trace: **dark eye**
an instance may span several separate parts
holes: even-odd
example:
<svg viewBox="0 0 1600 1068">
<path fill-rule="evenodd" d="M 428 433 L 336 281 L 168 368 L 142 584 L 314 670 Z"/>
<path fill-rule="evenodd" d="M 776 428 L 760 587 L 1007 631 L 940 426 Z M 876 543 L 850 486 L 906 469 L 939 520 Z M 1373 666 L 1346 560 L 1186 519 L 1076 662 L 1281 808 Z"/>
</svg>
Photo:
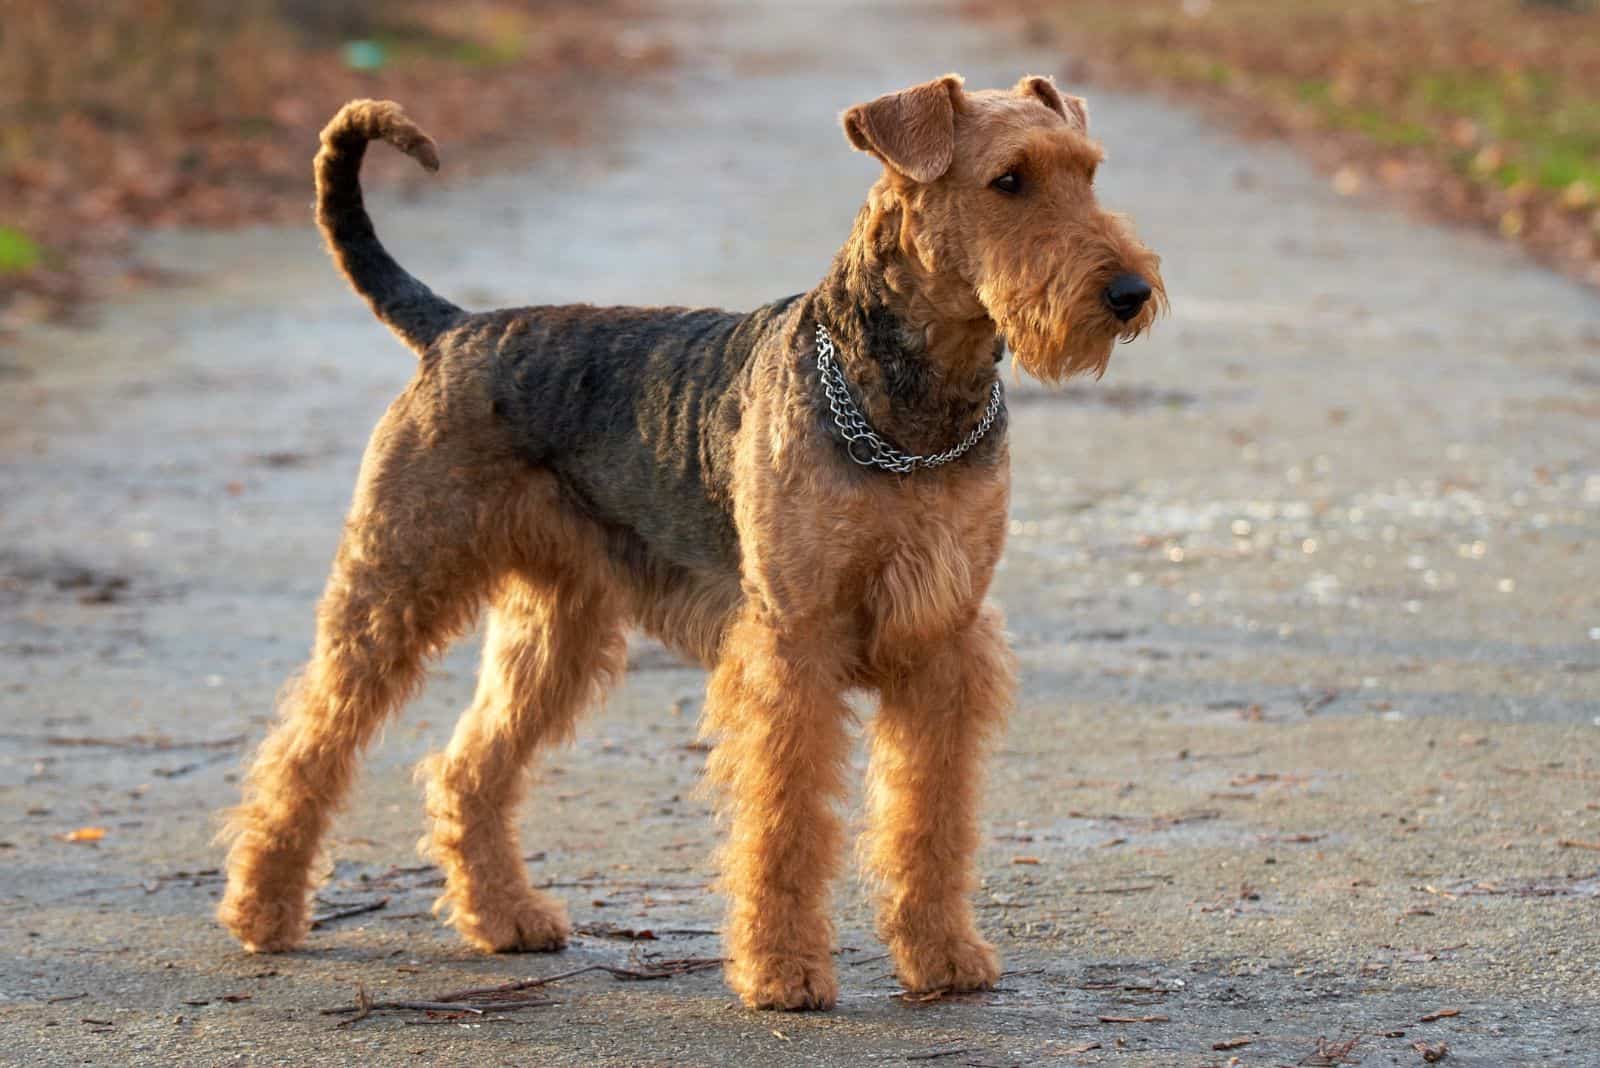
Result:
<svg viewBox="0 0 1600 1068">
<path fill-rule="evenodd" d="M 1022 191 L 1022 181 L 1019 175 L 1013 171 L 1009 171 L 994 179 L 990 184 L 991 188 L 1009 195 L 1014 195 Z"/>
</svg>

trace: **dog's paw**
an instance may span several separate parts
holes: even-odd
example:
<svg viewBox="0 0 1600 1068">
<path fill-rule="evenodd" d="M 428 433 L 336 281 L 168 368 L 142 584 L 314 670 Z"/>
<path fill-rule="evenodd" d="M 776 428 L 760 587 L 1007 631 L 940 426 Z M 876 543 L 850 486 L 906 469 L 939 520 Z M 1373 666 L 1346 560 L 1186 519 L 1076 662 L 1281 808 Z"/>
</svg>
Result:
<svg viewBox="0 0 1600 1068">
<path fill-rule="evenodd" d="M 216 913 L 217 919 L 240 943 L 246 951 L 253 953 L 277 953 L 293 950 L 304 942 L 310 927 L 309 911 L 304 901 L 275 902 L 265 901 L 252 892 L 231 881 Z"/>
<path fill-rule="evenodd" d="M 527 898 L 490 907 L 455 907 L 448 921 L 466 941 L 482 950 L 495 953 L 552 952 L 566 947 L 570 933 L 570 925 L 563 905 L 553 898 Z"/>
<path fill-rule="evenodd" d="M 1000 963 L 996 951 L 974 931 L 941 939 L 891 945 L 900 980 L 908 991 L 916 993 L 939 991 L 957 992 L 990 989 L 997 983 L 1000 973 Z"/>
<path fill-rule="evenodd" d="M 746 1006 L 757 1009 L 791 1011 L 824 1010 L 834 1007 L 838 998 L 838 987 L 831 958 L 809 959 L 782 956 L 733 962 L 728 969 L 728 982 Z"/>
</svg>

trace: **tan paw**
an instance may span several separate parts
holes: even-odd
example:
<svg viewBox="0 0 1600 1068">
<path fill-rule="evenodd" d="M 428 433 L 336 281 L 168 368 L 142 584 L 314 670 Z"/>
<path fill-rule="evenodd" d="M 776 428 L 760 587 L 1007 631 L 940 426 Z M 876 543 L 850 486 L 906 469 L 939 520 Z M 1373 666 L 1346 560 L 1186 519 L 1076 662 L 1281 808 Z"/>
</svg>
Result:
<svg viewBox="0 0 1600 1068">
<path fill-rule="evenodd" d="M 456 908 L 448 921 L 468 942 L 482 950 L 498 953 L 527 952 L 552 952 L 565 948 L 570 934 L 570 925 L 563 904 L 551 898 L 526 898 L 494 907 Z"/>
<path fill-rule="evenodd" d="M 956 992 L 989 989 L 995 985 L 1000 975 L 1000 964 L 995 949 L 974 932 L 964 935 L 952 936 L 944 940 L 899 944 L 891 947 L 901 981 L 908 991 L 919 993 L 944 990 Z"/>
<path fill-rule="evenodd" d="M 833 1008 L 838 999 L 838 989 L 831 958 L 811 959 L 774 957 L 753 961 L 737 961 L 729 965 L 727 977 L 729 984 L 739 995 L 746 1006 L 757 1009 L 790 1011 L 823 1010 Z"/>
<path fill-rule="evenodd" d="M 216 913 L 217 920 L 251 953 L 278 953 L 295 949 L 304 942 L 310 926 L 309 914 L 303 895 L 297 895 L 293 900 L 273 902 L 262 900 L 251 890 L 231 880 Z"/>
</svg>

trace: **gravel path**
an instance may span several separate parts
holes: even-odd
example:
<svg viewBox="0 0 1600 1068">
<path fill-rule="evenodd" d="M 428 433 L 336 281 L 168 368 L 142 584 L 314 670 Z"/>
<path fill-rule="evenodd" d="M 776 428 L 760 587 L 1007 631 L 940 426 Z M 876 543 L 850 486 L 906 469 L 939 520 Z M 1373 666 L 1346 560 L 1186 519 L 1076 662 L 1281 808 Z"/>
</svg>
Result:
<svg viewBox="0 0 1600 1068">
<path fill-rule="evenodd" d="M 1022 702 L 994 769 L 980 915 L 1013 970 L 997 993 L 918 1005 L 899 1000 L 854 881 L 841 887 L 844 997 L 835 1014 L 780 1018 L 737 1009 L 713 970 L 637 984 L 593 972 L 549 987 L 558 1004 L 459 1024 L 386 1013 L 341 1030 L 319 1011 L 356 995 L 406 1000 L 600 963 L 715 956 L 720 904 L 707 890 L 712 832 L 694 785 L 703 756 L 692 744 L 702 676 L 640 642 L 625 686 L 546 773 L 524 819 L 527 846 L 587 932 L 563 957 L 478 957 L 426 915 L 436 884 L 412 850 L 422 824 L 410 765 L 442 743 L 471 690 L 474 650 L 464 642 L 374 752 L 358 796 L 336 829 L 327 907 L 388 902 L 318 930 L 303 953 L 246 957 L 209 920 L 218 889 L 210 812 L 232 800 L 240 754 L 262 734 L 276 688 L 305 655 L 317 596 L 366 434 L 412 365 L 335 276 L 310 229 L 159 238 L 151 254 L 196 282 L 112 305 L 94 330 L 32 332 L 0 369 L 0 1063 L 28 1064 L 897 1064 L 1423 1064 L 1414 1043 L 1449 1045 L 1449 1064 L 1600 1063 L 1600 301 L 1496 245 L 1343 199 L 1286 152 L 1243 144 L 1162 103 L 1090 91 L 1093 125 L 1111 149 L 1102 190 L 1164 255 L 1175 314 L 1151 340 L 1119 351 L 1105 380 L 1051 393 L 1025 382 L 1013 388 L 1014 525 L 995 593 L 1007 609 L 1023 666 Z M 469 306 L 567 300 L 752 304 L 812 285 L 847 228 L 874 166 L 847 149 L 834 115 L 851 102 L 955 68 L 983 87 L 1063 65 L 1006 33 L 912 5 L 723 4 L 674 7 L 684 64 L 662 85 L 633 94 L 583 154 L 551 154 L 523 172 L 374 208 L 384 239 L 417 275 Z M 105 829 L 100 842 L 61 840 L 84 826 Z"/>
</svg>

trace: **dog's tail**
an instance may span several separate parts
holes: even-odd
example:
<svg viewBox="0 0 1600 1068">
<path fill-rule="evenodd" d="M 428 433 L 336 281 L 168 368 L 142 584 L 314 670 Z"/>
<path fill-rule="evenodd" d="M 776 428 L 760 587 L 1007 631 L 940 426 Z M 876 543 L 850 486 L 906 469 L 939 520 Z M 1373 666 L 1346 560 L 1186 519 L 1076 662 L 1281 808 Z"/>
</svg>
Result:
<svg viewBox="0 0 1600 1068">
<path fill-rule="evenodd" d="M 439 161 L 434 142 L 404 114 L 399 105 L 389 101 L 358 100 L 346 103 L 321 132 L 321 148 L 315 160 L 316 218 L 329 250 L 353 288 L 367 300 L 377 317 L 420 355 L 441 333 L 466 313 L 439 296 L 401 267 L 382 246 L 366 211 L 359 182 L 360 168 L 368 141 L 383 139 L 417 160 L 428 172 L 438 171 Z"/>
</svg>

